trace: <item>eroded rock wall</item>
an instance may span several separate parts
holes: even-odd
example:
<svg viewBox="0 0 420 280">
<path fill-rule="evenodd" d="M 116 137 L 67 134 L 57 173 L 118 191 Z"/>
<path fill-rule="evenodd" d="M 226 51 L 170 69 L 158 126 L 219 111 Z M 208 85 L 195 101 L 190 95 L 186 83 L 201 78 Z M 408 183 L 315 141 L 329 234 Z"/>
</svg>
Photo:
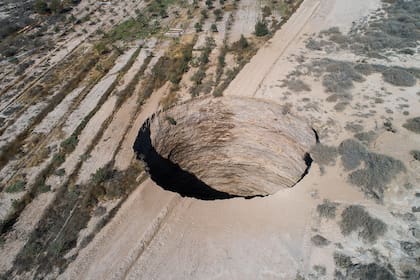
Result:
<svg viewBox="0 0 420 280">
<path fill-rule="evenodd" d="M 316 141 L 314 132 L 304 120 L 290 114 L 283 114 L 283 106 L 255 99 L 224 97 L 215 99 L 196 99 L 174 107 L 158 114 L 150 120 L 150 135 L 152 144 L 157 152 L 163 157 L 177 164 L 183 169 L 191 173 L 208 185 L 217 190 L 235 195 L 246 196 L 265 195 L 272 194 L 283 188 L 292 187 L 302 176 L 307 168 L 305 161 L 306 153 Z"/>
</svg>

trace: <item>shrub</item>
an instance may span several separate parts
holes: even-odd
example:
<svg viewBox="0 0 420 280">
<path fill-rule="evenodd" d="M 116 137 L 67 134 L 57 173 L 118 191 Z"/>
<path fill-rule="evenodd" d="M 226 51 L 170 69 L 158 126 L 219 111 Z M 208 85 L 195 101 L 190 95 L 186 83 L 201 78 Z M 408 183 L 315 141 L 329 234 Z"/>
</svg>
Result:
<svg viewBox="0 0 420 280">
<path fill-rule="evenodd" d="M 355 64 L 354 68 L 357 72 L 361 73 L 361 74 L 366 76 L 372 74 L 374 71 L 374 67 L 373 69 L 372 65 L 365 63 L 361 63 L 356 65 Z"/>
<path fill-rule="evenodd" d="M 328 246 L 331 242 L 322 236 L 318 234 L 311 238 L 311 242 L 316 246 L 319 247 L 323 247 Z"/>
<path fill-rule="evenodd" d="M 377 137 L 376 133 L 374 131 L 371 131 L 367 132 L 363 132 L 357 133 L 354 135 L 358 140 L 367 145 L 374 141 Z"/>
<path fill-rule="evenodd" d="M 202 24 L 198 22 L 196 23 L 195 23 L 194 27 L 196 31 L 197 32 L 201 32 L 202 30 Z"/>
<path fill-rule="evenodd" d="M 339 253 L 335 252 L 333 257 L 334 259 L 335 265 L 340 268 L 347 268 L 352 266 L 353 264 L 350 257 L 346 255 Z"/>
<path fill-rule="evenodd" d="M 320 144 L 316 144 L 318 145 L 313 146 L 310 152 L 311 156 L 314 160 L 316 162 L 321 165 L 334 165 L 336 161 L 336 157 L 338 156 L 337 148 L 330 146 Z"/>
<path fill-rule="evenodd" d="M 37 187 L 37 192 L 40 193 L 45 193 L 50 191 L 51 190 L 51 186 L 46 184 L 44 183 L 46 182 L 41 182 Z"/>
<path fill-rule="evenodd" d="M 73 151 L 76 147 L 78 143 L 78 139 L 76 135 L 72 135 L 69 137 L 61 143 L 61 147 L 65 153 L 69 153 Z"/>
<path fill-rule="evenodd" d="M 417 134 L 420 134 L 420 117 L 414 117 L 416 118 L 408 119 L 404 125 L 403 123 L 403 127 Z"/>
<path fill-rule="evenodd" d="M 4 190 L 9 193 L 13 193 L 22 192 L 25 188 L 26 182 L 21 180 L 19 180 L 10 185 Z"/>
<path fill-rule="evenodd" d="M 295 92 L 310 91 L 311 89 L 308 85 L 299 79 L 297 79 L 293 78 L 293 79 L 283 81 L 284 83 L 288 88 L 290 90 Z"/>
<path fill-rule="evenodd" d="M 65 175 L 65 169 L 63 168 L 59 168 L 61 169 L 56 170 L 54 174 L 61 177 Z"/>
<path fill-rule="evenodd" d="M 395 280 L 397 279 L 391 271 L 387 268 L 376 263 L 371 263 L 369 264 L 358 264 L 351 268 L 348 273 L 350 275 L 349 279 L 360 279 L 381 280 Z"/>
<path fill-rule="evenodd" d="M 211 31 L 214 32 L 218 32 L 217 25 L 213 23 L 211 26 Z"/>
<path fill-rule="evenodd" d="M 412 150 L 410 153 L 413 157 L 415 160 L 420 161 L 420 151 L 418 150 Z"/>
<path fill-rule="evenodd" d="M 201 15 L 203 19 L 207 19 L 208 18 L 208 14 L 207 10 L 202 10 L 201 13 Z"/>
<path fill-rule="evenodd" d="M 214 8 L 213 4 L 213 0 L 206 0 L 205 3 L 206 4 L 208 9 L 213 9 Z"/>
<path fill-rule="evenodd" d="M 323 76 L 323 85 L 328 92 L 343 92 L 353 87 L 353 81 L 361 82 L 365 79 L 354 69 L 350 63 L 339 61 L 327 60 L 323 60 L 321 63 L 325 64 L 325 71 L 329 73 Z"/>
<path fill-rule="evenodd" d="M 336 214 L 336 210 L 338 205 L 338 203 L 334 203 L 329 201 L 330 200 L 325 199 L 321 205 L 320 203 L 317 207 L 317 211 L 320 217 L 331 219 L 335 218 Z"/>
<path fill-rule="evenodd" d="M 270 7 L 266 6 L 265 5 L 262 9 L 262 14 L 263 18 L 265 18 L 271 16 L 272 13 Z"/>
<path fill-rule="evenodd" d="M 249 45 L 248 41 L 247 40 L 242 33 L 241 36 L 239 40 L 238 41 L 238 46 L 242 49 L 244 49 L 248 47 Z"/>
<path fill-rule="evenodd" d="M 352 172 L 349 176 L 349 180 L 351 183 L 364 188 L 361 189 L 367 194 L 371 195 L 378 199 L 382 198 L 384 190 L 387 184 L 399 173 L 405 170 L 405 168 L 402 162 L 391 157 L 384 155 L 373 153 L 368 153 L 364 160 L 365 164 L 364 168 Z"/>
<path fill-rule="evenodd" d="M 416 78 L 408 72 L 402 69 L 396 68 L 388 68 L 387 70 L 383 71 L 382 75 L 384 80 L 385 81 L 396 86 L 406 87 L 410 87 L 415 85 L 416 83 Z"/>
<path fill-rule="evenodd" d="M 205 77 L 206 76 L 206 72 L 203 70 L 205 69 L 199 68 L 193 75 L 191 78 L 191 82 L 192 80 L 196 85 L 200 85 Z"/>
<path fill-rule="evenodd" d="M 52 0 L 49 7 L 52 12 L 57 14 L 62 12 L 64 7 L 63 6 L 62 2 L 60 1 L 62 0 Z"/>
<path fill-rule="evenodd" d="M 368 152 L 367 148 L 357 141 L 352 139 L 349 139 L 344 141 L 339 145 L 338 152 L 340 153 L 342 162 L 343 165 L 346 170 L 352 170 L 358 167 L 362 161 L 366 158 Z"/>
<path fill-rule="evenodd" d="M 91 181 L 92 183 L 97 185 L 103 183 L 107 180 L 111 179 L 113 176 L 114 172 L 115 171 L 111 169 L 109 165 L 105 165 L 107 166 L 98 169 L 91 177 Z"/>
<path fill-rule="evenodd" d="M 325 276 L 326 274 L 326 268 L 325 266 L 315 265 L 314 264 L 313 268 L 316 273 L 321 276 Z"/>
<path fill-rule="evenodd" d="M 219 21 L 223 19 L 223 11 L 220 9 L 215 9 L 213 12 L 216 18 L 216 21 Z"/>
<path fill-rule="evenodd" d="M 314 38 L 310 38 L 306 43 L 306 48 L 310 49 L 311 50 L 318 50 L 316 51 L 322 50 L 322 46 L 321 42 L 318 41 L 313 39 Z"/>
<path fill-rule="evenodd" d="M 264 21 L 258 21 L 255 26 L 255 32 L 256 36 L 261 37 L 267 35 L 269 32 L 267 25 L 268 24 Z"/>
<path fill-rule="evenodd" d="M 176 121 L 173 117 L 169 116 L 166 116 L 166 120 L 167 120 L 169 124 L 174 125 L 178 124 L 177 123 Z"/>
<path fill-rule="evenodd" d="M 358 205 L 351 205 L 344 210 L 342 214 L 342 219 L 339 225 L 343 235 L 348 235 L 355 231 L 359 231 L 359 237 L 365 242 L 374 242 L 387 231 L 387 225 L 380 220 L 376 218 L 371 217 L 367 211 L 362 206 Z"/>
</svg>

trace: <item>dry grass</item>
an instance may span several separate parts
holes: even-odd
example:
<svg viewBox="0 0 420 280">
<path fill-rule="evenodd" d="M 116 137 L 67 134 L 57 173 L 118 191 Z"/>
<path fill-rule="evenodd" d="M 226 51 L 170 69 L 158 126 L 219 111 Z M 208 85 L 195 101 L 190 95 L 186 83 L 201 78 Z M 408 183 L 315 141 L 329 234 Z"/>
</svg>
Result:
<svg viewBox="0 0 420 280">
<path fill-rule="evenodd" d="M 343 235 L 348 235 L 354 232 L 358 232 L 358 236 L 365 242 L 373 243 L 380 237 L 384 235 L 387 230 L 387 225 L 380 220 L 376 218 L 371 217 L 369 213 L 362 206 L 358 205 L 351 205 L 344 210 L 342 214 L 342 219 L 339 225 Z"/>
</svg>

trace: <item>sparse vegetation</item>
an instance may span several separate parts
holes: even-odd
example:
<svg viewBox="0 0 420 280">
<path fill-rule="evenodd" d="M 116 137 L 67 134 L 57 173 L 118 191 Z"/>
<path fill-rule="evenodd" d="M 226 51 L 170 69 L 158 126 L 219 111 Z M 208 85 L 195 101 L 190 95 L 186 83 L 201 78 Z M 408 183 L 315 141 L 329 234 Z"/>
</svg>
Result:
<svg viewBox="0 0 420 280">
<path fill-rule="evenodd" d="M 345 62 L 336 61 L 328 60 L 323 60 L 326 64 L 325 69 L 328 74 L 324 75 L 322 84 L 325 88 L 327 92 L 341 93 L 353 87 L 353 82 L 361 82 L 365 79 L 356 71 L 354 69 L 351 65 Z"/>
<path fill-rule="evenodd" d="M 416 161 L 420 161 L 420 151 L 418 150 L 412 150 L 410 153 L 412 156 Z"/>
<path fill-rule="evenodd" d="M 363 241 L 371 243 L 375 242 L 378 238 L 384 235 L 387 230 L 387 225 L 380 220 L 376 218 L 371 217 L 367 211 L 363 207 L 359 205 L 352 205 L 343 210 L 342 219 L 340 223 L 340 228 L 343 235 L 348 235 L 355 231 L 358 232 L 359 236 Z"/>
<path fill-rule="evenodd" d="M 166 120 L 172 125 L 176 125 L 177 124 L 176 120 L 172 117 L 170 116 L 166 116 Z"/>
<path fill-rule="evenodd" d="M 76 147 L 78 143 L 78 139 L 77 135 L 73 134 L 72 135 L 61 143 L 61 148 L 63 149 L 64 153 L 68 154 L 69 153 L 73 151 Z"/>
<path fill-rule="evenodd" d="M 317 275 L 321 276 L 325 276 L 326 274 L 326 267 L 324 266 L 316 265 L 314 266 L 313 267 L 313 268 Z"/>
<path fill-rule="evenodd" d="M 255 35 L 259 37 L 265 36 L 269 34 L 269 29 L 268 31 L 267 23 L 264 21 L 258 21 L 255 26 Z"/>
<path fill-rule="evenodd" d="M 417 134 L 420 134 L 420 117 L 416 117 L 414 118 L 408 119 L 404 125 L 403 123 L 403 126 L 404 128 Z"/>
<path fill-rule="evenodd" d="M 248 48 L 249 44 L 247 40 L 242 33 L 241 36 L 238 42 L 238 47 L 242 49 L 244 49 Z"/>
<path fill-rule="evenodd" d="M 336 212 L 338 204 L 325 199 L 321 205 L 320 203 L 317 207 L 317 211 L 320 217 L 326 218 L 329 219 L 334 219 L 336 215 Z"/>
<path fill-rule="evenodd" d="M 310 152 L 311 156 L 315 162 L 321 165 L 334 165 L 336 161 L 337 155 L 338 157 L 338 152 L 336 147 L 328 146 L 319 143 L 312 147 L 312 148 Z"/>
<path fill-rule="evenodd" d="M 331 242 L 324 237 L 318 234 L 314 236 L 311 239 L 312 244 L 313 244 L 318 247 L 323 247 L 328 246 Z"/>
<path fill-rule="evenodd" d="M 5 189 L 6 192 L 11 193 L 15 193 L 24 191 L 26 183 L 26 182 L 22 180 L 18 180 L 10 185 Z"/>
<path fill-rule="evenodd" d="M 365 194 L 379 200 L 383 198 L 383 193 L 390 181 L 399 173 L 405 170 L 404 164 L 400 161 L 392 158 L 388 156 L 369 152 L 367 148 L 359 142 L 350 138 L 341 143 L 338 150 L 341 155 L 342 164 L 346 170 L 353 170 L 359 166 L 364 161 L 364 168 L 353 171 L 349 175 L 349 181 L 353 184 L 361 187 Z"/>
<path fill-rule="evenodd" d="M 283 85 L 288 87 L 288 89 L 294 92 L 310 91 L 312 89 L 306 83 L 299 79 L 292 78 L 292 79 L 285 80 L 283 81 Z"/>
<path fill-rule="evenodd" d="M 197 33 L 202 31 L 202 24 L 200 22 L 196 22 L 198 23 L 195 23 L 194 27 Z"/>
<path fill-rule="evenodd" d="M 402 69 L 396 68 L 389 68 L 382 72 L 383 79 L 387 82 L 396 86 L 406 87 L 410 87 L 415 85 L 416 83 L 416 78 L 413 76 L 408 72 Z"/>
<path fill-rule="evenodd" d="M 362 161 L 366 158 L 368 152 L 367 148 L 357 141 L 352 139 L 349 139 L 344 141 L 339 145 L 338 152 L 340 153 L 342 162 L 343 165 L 346 170 L 352 170 L 358 167 Z"/>
<path fill-rule="evenodd" d="M 377 137 L 377 135 L 374 131 L 370 131 L 368 132 L 363 132 L 357 133 L 354 135 L 355 137 L 356 138 L 363 143 L 363 144 L 368 145 L 374 141 Z"/>
</svg>

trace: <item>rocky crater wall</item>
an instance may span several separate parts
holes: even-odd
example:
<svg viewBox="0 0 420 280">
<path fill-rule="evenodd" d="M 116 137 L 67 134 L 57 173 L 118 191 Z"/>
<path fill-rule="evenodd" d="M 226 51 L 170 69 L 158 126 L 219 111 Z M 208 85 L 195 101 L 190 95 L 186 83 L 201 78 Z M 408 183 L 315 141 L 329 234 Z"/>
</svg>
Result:
<svg viewBox="0 0 420 280">
<path fill-rule="evenodd" d="M 223 97 L 221 98 L 197 98 L 156 114 L 145 122 L 134 147 L 140 158 L 144 159 L 152 174 L 152 168 L 159 168 L 155 163 L 150 163 L 151 153 L 157 153 L 160 159 L 169 161 L 201 182 L 205 186 L 221 194 L 246 197 L 261 196 L 272 194 L 282 189 L 294 186 L 306 173 L 311 161 L 308 151 L 316 142 L 316 137 L 315 133 L 305 120 L 284 111 L 282 106 L 264 101 L 247 98 Z M 171 174 L 166 174 L 162 176 L 171 176 Z"/>
</svg>

